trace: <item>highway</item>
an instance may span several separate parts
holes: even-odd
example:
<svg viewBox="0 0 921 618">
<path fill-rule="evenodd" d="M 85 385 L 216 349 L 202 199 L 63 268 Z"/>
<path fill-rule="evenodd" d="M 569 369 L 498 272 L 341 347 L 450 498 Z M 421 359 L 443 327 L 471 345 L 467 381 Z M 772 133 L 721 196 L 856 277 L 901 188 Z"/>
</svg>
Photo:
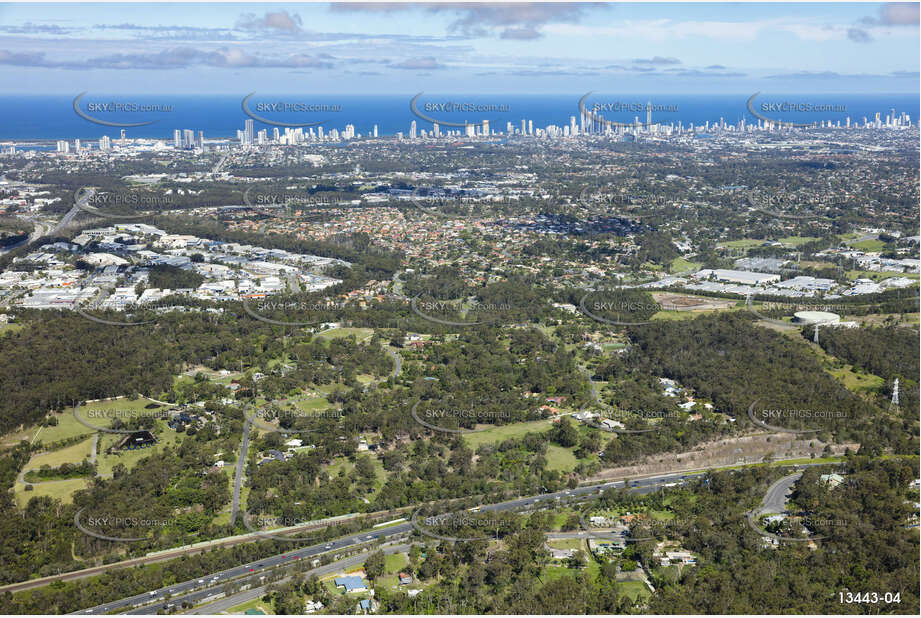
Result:
<svg viewBox="0 0 921 618">
<path fill-rule="evenodd" d="M 367 543 L 374 543 L 413 532 L 413 524 L 406 522 L 381 529 L 352 534 L 333 541 L 307 546 L 300 546 L 293 542 L 290 551 L 167 587 L 155 590 L 153 595 L 147 592 L 76 612 L 80 614 L 103 614 L 115 611 L 128 614 L 144 614 L 155 613 L 161 608 L 167 595 L 171 595 L 169 602 L 179 606 L 184 600 L 196 605 L 206 598 L 220 593 L 224 583 L 233 578 L 254 574 L 258 575 L 270 569 L 317 556 L 324 553 L 351 548 Z M 560 500 L 589 495 L 611 487 L 624 487 L 624 480 L 534 496 L 519 498 L 496 504 L 482 506 L 481 511 L 503 511 L 525 509 L 540 502 L 555 503 Z M 705 474 L 704 472 L 660 475 L 629 481 L 630 492 L 641 494 L 650 493 L 663 487 L 668 483 L 679 483 L 687 479 Z M 134 607 L 156 601 L 153 607 Z"/>
<path fill-rule="evenodd" d="M 232 607 L 257 599 L 265 594 L 267 586 L 259 586 L 217 600 L 183 613 L 192 614 L 206 614 L 211 615 L 226 611 Z M 315 575 L 321 577 L 340 572 L 359 566 L 366 560 L 367 554 L 361 553 L 329 564 L 320 566 L 305 572 L 305 576 Z M 408 551 L 412 544 L 401 544 L 382 548 L 385 554 L 390 554 Z M 276 583 L 286 582 L 291 577 L 284 577 Z"/>
<path fill-rule="evenodd" d="M 86 206 L 88 202 L 95 194 L 95 189 L 91 188 L 87 188 L 81 195 L 80 199 L 76 201 L 74 205 L 57 224 L 49 234 L 51 236 L 57 235 L 59 231 L 66 227 L 81 210 Z"/>
</svg>

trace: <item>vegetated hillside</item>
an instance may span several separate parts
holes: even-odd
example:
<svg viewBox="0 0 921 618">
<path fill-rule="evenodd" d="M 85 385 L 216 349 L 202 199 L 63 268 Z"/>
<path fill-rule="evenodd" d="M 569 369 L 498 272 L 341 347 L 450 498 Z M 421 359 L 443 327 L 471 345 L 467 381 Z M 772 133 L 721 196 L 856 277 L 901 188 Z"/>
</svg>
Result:
<svg viewBox="0 0 921 618">
<path fill-rule="evenodd" d="M 847 481 L 834 489 L 819 481 L 820 470 L 807 470 L 795 486 L 791 499 L 809 518 L 814 532 L 824 538 L 811 549 L 806 542 L 784 542 L 776 547 L 764 547 L 764 538 L 745 525 L 744 512 L 756 505 L 771 479 L 764 479 L 765 470 L 749 469 L 711 475 L 706 491 L 696 492 L 699 498 L 675 515 L 692 517 L 698 522 L 684 539 L 683 546 L 701 556 L 699 567 L 683 570 L 676 581 L 658 580 L 648 611 L 654 614 L 802 614 L 871 613 L 917 614 L 919 605 L 918 540 L 917 530 L 908 527 L 914 508 L 907 499 L 909 483 L 918 475 L 917 460 L 911 463 L 904 459 L 871 460 L 853 456 L 841 472 Z M 841 605 L 838 592 L 901 593 L 899 604 Z"/>
<path fill-rule="evenodd" d="M 917 418 L 919 383 L 919 332 L 912 327 L 891 325 L 892 326 L 852 328 L 838 328 L 824 329 L 820 338 L 819 345 L 828 353 L 844 360 L 858 368 L 883 378 L 886 382 L 883 393 L 887 397 L 891 395 L 892 383 L 895 378 L 900 379 L 900 404 L 903 409 L 914 412 L 914 417 Z"/>
<path fill-rule="evenodd" d="M 917 453 L 918 441 L 908 419 L 881 416 L 881 410 L 848 390 L 824 370 L 819 360 L 806 343 L 792 340 L 774 331 L 756 326 L 749 316 L 734 314 L 704 316 L 691 320 L 655 322 L 630 329 L 633 347 L 622 359 L 623 364 L 651 374 L 675 379 L 714 403 L 717 409 L 734 414 L 741 421 L 748 422 L 748 408 L 757 401 L 757 408 L 811 412 L 812 417 L 790 416 L 768 423 L 792 429 L 818 429 L 815 435 L 824 440 L 832 434 L 837 442 L 857 441 L 866 449 L 890 448 L 901 453 Z"/>
</svg>

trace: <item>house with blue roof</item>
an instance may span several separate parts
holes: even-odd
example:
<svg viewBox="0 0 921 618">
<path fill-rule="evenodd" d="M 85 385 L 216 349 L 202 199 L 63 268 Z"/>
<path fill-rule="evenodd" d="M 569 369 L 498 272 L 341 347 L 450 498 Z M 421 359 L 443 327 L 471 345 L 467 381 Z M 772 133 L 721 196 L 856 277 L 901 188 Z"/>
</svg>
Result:
<svg viewBox="0 0 921 618">
<path fill-rule="evenodd" d="M 338 577 L 333 580 L 336 587 L 343 587 L 346 593 L 355 592 L 364 592 L 368 590 L 368 587 L 365 581 L 359 576 L 354 575 L 350 576 Z"/>
</svg>

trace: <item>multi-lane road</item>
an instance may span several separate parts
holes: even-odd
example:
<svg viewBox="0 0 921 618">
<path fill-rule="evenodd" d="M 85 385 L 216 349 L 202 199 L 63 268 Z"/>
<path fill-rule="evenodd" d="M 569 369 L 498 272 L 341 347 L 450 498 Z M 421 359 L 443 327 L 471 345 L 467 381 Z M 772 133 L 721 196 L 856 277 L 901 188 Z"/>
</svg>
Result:
<svg viewBox="0 0 921 618">
<path fill-rule="evenodd" d="M 77 612 L 81 614 L 103 614 L 115 611 L 128 614 L 153 614 L 171 602 L 177 607 L 185 602 L 195 605 L 222 592 L 224 584 L 230 580 L 250 575 L 259 575 L 274 568 L 292 564 L 300 560 L 308 560 L 325 553 L 332 553 L 370 543 L 375 543 L 413 532 L 412 523 L 406 522 L 379 529 L 349 535 L 330 542 L 306 546 L 293 542 L 290 551 L 153 591 L 136 595 Z M 592 494 L 611 487 L 623 487 L 626 481 L 617 481 L 534 496 L 518 498 L 500 503 L 482 506 L 480 511 L 503 511 L 527 509 L 541 503 L 554 504 L 558 501 Z M 650 493 L 667 485 L 705 474 L 705 472 L 661 475 L 629 481 L 629 491 L 641 494 Z"/>
<path fill-rule="evenodd" d="M 137 615 L 154 614 L 168 604 L 179 607 L 184 603 L 195 606 L 223 593 L 223 587 L 229 581 L 248 576 L 258 576 L 278 567 L 289 566 L 301 560 L 314 560 L 318 555 L 355 549 L 362 545 L 374 544 L 412 533 L 415 528 L 410 521 L 350 535 L 329 542 L 304 546 L 292 540 L 290 551 L 150 592 L 144 593 L 76 612 L 78 614 L 103 614 L 113 612 Z M 609 488 L 625 488 L 631 493 L 646 494 L 705 475 L 707 470 L 656 475 L 627 481 L 614 481 L 534 496 L 522 497 L 495 504 L 481 506 L 480 511 L 503 511 L 526 510 L 595 494 Z M 772 508 L 784 503 L 791 486 L 802 474 L 798 473 L 783 478 L 771 485 L 762 501 L 762 508 Z M 802 467 L 828 464 L 800 464 Z M 583 535 L 576 531 L 575 537 Z"/>
</svg>

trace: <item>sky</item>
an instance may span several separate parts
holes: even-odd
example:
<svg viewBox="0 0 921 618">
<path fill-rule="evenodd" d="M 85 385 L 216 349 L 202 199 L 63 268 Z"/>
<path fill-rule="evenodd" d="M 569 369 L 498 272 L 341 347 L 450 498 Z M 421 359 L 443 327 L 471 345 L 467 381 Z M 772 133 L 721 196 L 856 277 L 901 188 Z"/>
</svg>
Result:
<svg viewBox="0 0 921 618">
<path fill-rule="evenodd" d="M 20 3 L 0 4 L 0 79 L 5 94 L 72 94 L 83 91 L 112 93 L 235 94 L 246 92 L 403 95 L 416 92 L 545 94 L 596 91 L 634 93 L 734 94 L 761 91 L 784 93 L 917 93 L 919 89 L 919 3 L 653 3 L 111 3 L 85 4 Z"/>
</svg>

